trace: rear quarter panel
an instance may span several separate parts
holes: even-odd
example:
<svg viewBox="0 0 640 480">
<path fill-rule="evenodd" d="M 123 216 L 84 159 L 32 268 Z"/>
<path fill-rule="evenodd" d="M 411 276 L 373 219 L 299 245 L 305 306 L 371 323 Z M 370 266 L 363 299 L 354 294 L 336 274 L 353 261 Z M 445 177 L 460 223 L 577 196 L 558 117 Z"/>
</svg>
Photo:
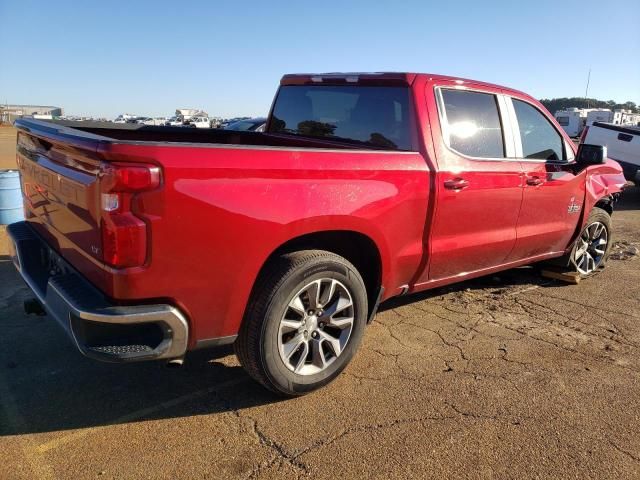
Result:
<svg viewBox="0 0 640 480">
<path fill-rule="evenodd" d="M 420 153 L 355 151 L 309 150 L 180 145 L 106 144 L 100 154 L 111 160 L 154 161 L 163 166 L 163 185 L 160 190 L 138 196 L 139 207 L 152 222 L 151 245 L 151 260 L 145 268 L 111 272 L 110 296 L 122 300 L 167 296 L 186 311 L 192 322 L 191 346 L 198 340 L 227 336 L 237 333 L 252 286 L 262 266 L 271 253 L 288 240 L 308 233 L 331 230 L 349 230 L 367 235 L 377 244 L 382 258 L 383 284 L 388 292 L 406 282 L 414 275 L 423 253 L 422 241 L 429 188 L 428 168 Z"/>
</svg>

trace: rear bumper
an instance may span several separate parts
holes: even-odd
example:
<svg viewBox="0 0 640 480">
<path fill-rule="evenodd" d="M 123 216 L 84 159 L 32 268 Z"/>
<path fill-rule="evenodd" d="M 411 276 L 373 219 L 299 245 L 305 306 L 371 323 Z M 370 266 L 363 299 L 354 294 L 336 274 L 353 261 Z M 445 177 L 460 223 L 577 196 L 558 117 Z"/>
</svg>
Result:
<svg viewBox="0 0 640 480">
<path fill-rule="evenodd" d="M 10 252 L 13 262 L 25 281 L 48 313 L 64 328 L 84 355 L 97 360 L 111 362 L 130 362 L 148 360 L 180 358 L 186 353 L 189 333 L 186 317 L 176 308 L 167 304 L 123 306 L 114 304 L 77 272 L 42 240 L 40 236 L 25 222 L 17 222 L 6 228 L 10 238 Z"/>
</svg>

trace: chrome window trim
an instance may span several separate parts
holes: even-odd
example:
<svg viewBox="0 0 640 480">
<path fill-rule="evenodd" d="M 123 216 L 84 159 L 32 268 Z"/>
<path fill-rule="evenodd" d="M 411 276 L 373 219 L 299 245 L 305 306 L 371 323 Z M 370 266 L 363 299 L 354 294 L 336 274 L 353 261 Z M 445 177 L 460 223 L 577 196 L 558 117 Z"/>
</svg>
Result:
<svg viewBox="0 0 640 480">
<path fill-rule="evenodd" d="M 507 108 L 510 119 L 510 123 L 512 127 L 514 143 L 515 147 L 515 158 L 522 160 L 523 158 L 523 153 L 521 137 L 520 130 L 512 100 L 514 98 L 509 95 L 504 95 L 506 108 Z"/>
<path fill-rule="evenodd" d="M 563 163 L 571 163 L 575 161 L 576 155 L 573 150 L 571 146 L 567 140 L 563 138 L 565 151 L 565 155 L 566 159 Z"/>
<path fill-rule="evenodd" d="M 518 155 L 518 160 L 522 162 L 539 163 L 545 163 L 563 165 L 570 164 L 567 146 L 565 137 L 562 134 L 543 112 L 534 104 L 527 100 L 515 97 L 511 95 L 505 95 L 505 99 L 512 118 L 512 122 L 514 134 L 514 140 L 516 144 L 516 151 Z M 517 100 L 529 105 L 541 114 L 547 121 L 553 129 L 560 137 L 562 141 L 563 153 L 564 159 L 560 161 L 547 160 L 543 159 L 532 159 L 524 158 L 523 153 L 522 144 L 519 125 L 512 100 Z"/>
<path fill-rule="evenodd" d="M 517 147 L 514 134 L 513 123 L 511 120 L 510 113 L 508 110 L 508 103 L 504 94 L 499 94 L 497 97 L 499 113 L 501 120 L 503 135 L 503 140 L 505 148 L 505 158 L 516 159 L 517 157 Z"/>
<path fill-rule="evenodd" d="M 512 124 L 508 122 L 506 114 L 502 109 L 508 104 L 504 99 L 502 94 L 478 88 L 472 88 L 464 86 L 449 86 L 437 85 L 434 89 L 440 124 L 442 138 L 445 146 L 449 151 L 466 159 L 475 161 L 510 162 L 516 162 L 521 161 L 515 157 L 516 152 L 515 148 L 516 144 Z M 505 157 L 476 157 L 465 154 L 454 149 L 450 144 L 450 134 L 448 121 L 442 95 L 442 90 L 461 90 L 491 95 L 496 97 L 496 103 L 501 124 L 503 145 Z"/>
</svg>

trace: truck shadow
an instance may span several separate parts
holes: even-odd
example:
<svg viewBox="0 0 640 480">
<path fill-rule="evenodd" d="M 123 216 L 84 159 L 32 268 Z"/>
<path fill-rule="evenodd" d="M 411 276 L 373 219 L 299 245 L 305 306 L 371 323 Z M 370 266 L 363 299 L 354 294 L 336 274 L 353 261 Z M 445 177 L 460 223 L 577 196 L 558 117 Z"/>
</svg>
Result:
<svg viewBox="0 0 640 480">
<path fill-rule="evenodd" d="M 0 256 L 0 319 L 4 333 L 0 338 L 0 436 L 64 431 L 135 422 L 236 412 L 256 406 L 282 401 L 251 380 L 237 363 L 230 347 L 194 352 L 188 356 L 182 368 L 168 368 L 159 362 L 122 365 L 98 363 L 83 357 L 50 317 L 27 317 L 22 310 L 22 301 L 31 296 L 7 256 Z M 447 292 L 471 289 L 497 291 L 519 285 L 548 285 L 557 283 L 541 277 L 533 268 L 521 268 L 443 288 L 395 299 L 384 304 L 380 310 L 388 310 L 407 303 L 418 302 Z"/>
<path fill-rule="evenodd" d="M 541 276 L 542 265 L 526 266 L 500 272 L 490 275 L 457 283 L 426 291 L 393 298 L 380 305 L 379 313 L 409 304 L 422 301 L 445 294 L 468 291 L 472 292 L 477 291 L 494 295 L 499 295 L 506 292 L 511 292 L 520 287 L 524 288 L 535 287 L 545 288 L 568 285 L 562 282 Z"/>
<path fill-rule="evenodd" d="M 22 302 L 32 296 L 8 257 L 0 255 L 0 372 L 0 437 L 14 435 L 72 430 L 133 422 L 214 414 L 236 411 L 282 400 L 252 381 L 237 362 L 230 347 L 199 351 L 189 354 L 182 368 L 170 368 L 159 362 L 119 365 L 95 362 L 83 357 L 55 322 L 47 316 L 38 317 L 24 315 Z"/>
</svg>

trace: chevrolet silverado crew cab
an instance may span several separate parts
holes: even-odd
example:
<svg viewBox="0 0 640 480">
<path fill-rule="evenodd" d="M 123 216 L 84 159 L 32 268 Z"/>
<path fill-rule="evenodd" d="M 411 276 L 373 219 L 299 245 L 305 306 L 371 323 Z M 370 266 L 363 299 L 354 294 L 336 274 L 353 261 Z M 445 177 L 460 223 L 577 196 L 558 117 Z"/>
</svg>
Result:
<svg viewBox="0 0 640 480">
<path fill-rule="evenodd" d="M 586 277 L 604 266 L 611 244 L 612 205 L 625 183 L 619 164 L 608 159 L 602 146 L 584 145 L 577 148 L 541 104 L 524 93 L 487 83 L 436 75 L 405 73 L 285 75 L 282 79 L 263 133 L 128 125 L 18 120 L 17 157 L 21 175 L 26 220 L 8 227 L 15 265 L 35 294 L 32 310 L 42 308 L 64 328 L 84 355 L 101 361 L 124 362 L 158 359 L 180 362 L 189 350 L 233 343 L 241 364 L 255 380 L 281 395 L 299 395 L 327 384 L 343 370 L 355 353 L 380 302 L 399 295 L 416 292 L 531 263 L 554 259 Z"/>
</svg>

